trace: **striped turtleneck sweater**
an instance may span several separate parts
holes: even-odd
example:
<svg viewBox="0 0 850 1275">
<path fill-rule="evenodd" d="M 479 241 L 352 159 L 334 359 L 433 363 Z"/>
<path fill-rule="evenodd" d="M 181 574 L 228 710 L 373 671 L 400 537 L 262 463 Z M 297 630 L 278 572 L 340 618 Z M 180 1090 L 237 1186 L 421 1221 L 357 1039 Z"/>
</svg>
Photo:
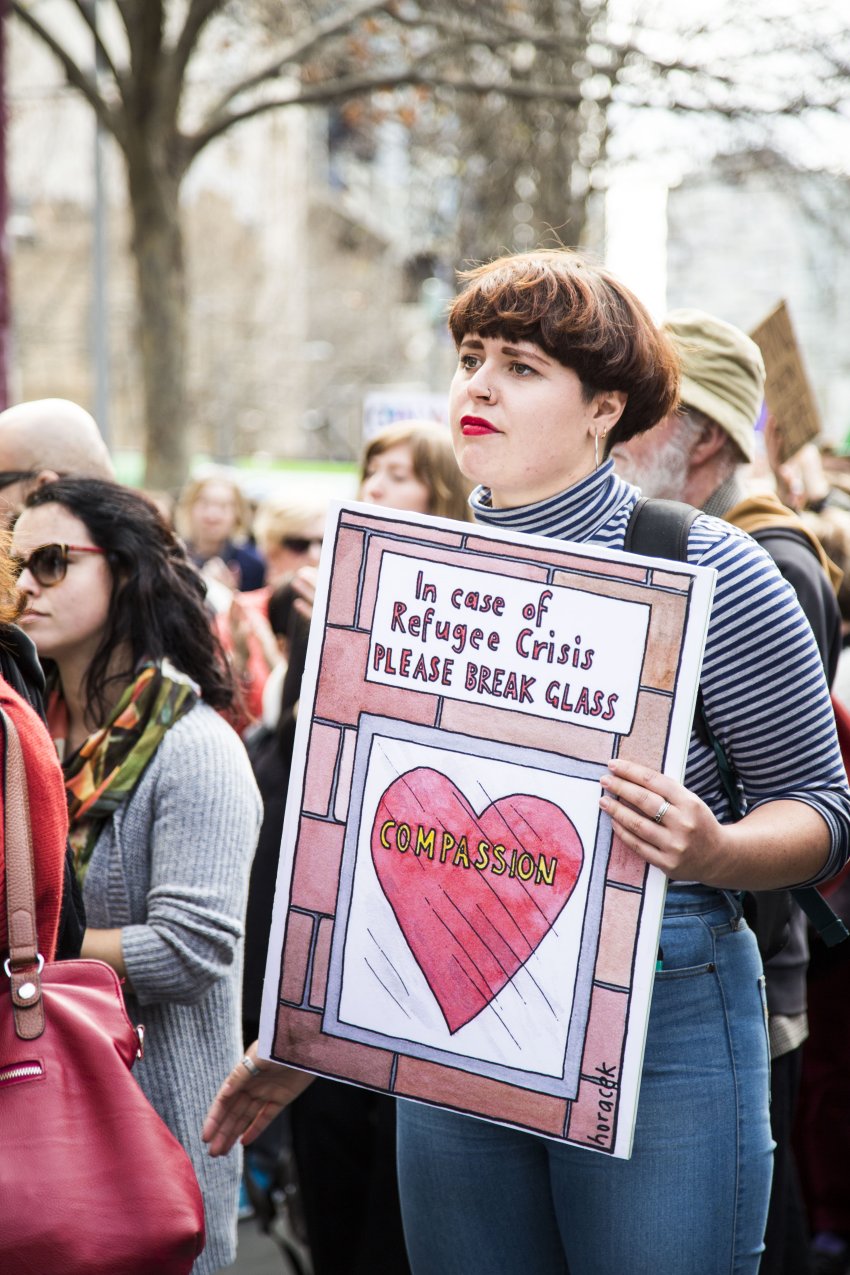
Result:
<svg viewBox="0 0 850 1275">
<path fill-rule="evenodd" d="M 832 877 L 850 856 L 850 795 L 835 734 L 833 715 L 817 646 L 794 593 L 765 552 L 750 537 L 720 520 L 700 513 L 690 528 L 688 563 L 716 569 L 717 577 L 701 676 L 707 718 L 737 774 L 749 810 L 774 800 L 791 799 L 807 803 L 823 817 L 830 829 L 831 855 L 813 883 Z M 614 474 L 612 461 L 607 461 L 583 481 L 544 501 L 514 509 L 493 509 L 488 490 L 478 487 L 469 502 L 478 521 L 506 531 L 529 533 L 621 551 L 629 519 L 640 492 Z M 692 733 L 684 783 L 706 803 L 721 823 L 733 818 L 711 749 Z"/>
</svg>

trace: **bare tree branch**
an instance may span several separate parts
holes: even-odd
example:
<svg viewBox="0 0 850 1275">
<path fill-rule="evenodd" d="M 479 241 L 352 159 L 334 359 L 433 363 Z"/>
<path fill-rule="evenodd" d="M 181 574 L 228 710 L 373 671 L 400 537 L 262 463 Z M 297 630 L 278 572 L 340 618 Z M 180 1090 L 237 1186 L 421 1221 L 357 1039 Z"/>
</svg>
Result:
<svg viewBox="0 0 850 1275">
<path fill-rule="evenodd" d="M 280 76 L 288 65 L 302 62 L 312 55 L 322 44 L 344 32 L 349 26 L 370 14 L 389 11 L 391 0 L 355 0 L 331 18 L 314 22 L 304 36 L 292 40 L 271 60 L 258 70 L 228 89 L 213 105 L 207 118 L 210 126 L 218 119 L 232 101 L 246 92 Z"/>
<path fill-rule="evenodd" d="M 222 0 L 190 0 L 184 23 L 173 49 L 165 58 L 162 72 L 163 116 L 175 122 L 185 84 L 185 75 L 188 64 L 196 50 L 203 28 L 222 6 Z"/>
<path fill-rule="evenodd" d="M 121 77 L 108 49 L 101 37 L 95 18 L 94 8 L 91 0 L 71 0 L 91 32 L 96 49 L 102 62 L 119 86 Z"/>
<path fill-rule="evenodd" d="M 396 7 L 391 7 L 388 11 L 393 22 L 408 29 L 419 30 L 426 26 L 465 44 L 479 44 L 492 50 L 502 49 L 506 42 L 527 43 L 544 52 L 561 53 L 568 51 L 572 54 L 583 53 L 587 43 L 579 37 L 569 37 L 563 34 L 518 26 L 497 15 L 489 15 L 486 28 L 479 20 L 474 25 L 426 11 L 417 15 L 408 14 Z"/>
<path fill-rule="evenodd" d="M 319 84 L 301 85 L 290 94 L 261 101 L 241 110 L 223 113 L 185 140 L 189 162 L 207 145 L 236 124 L 276 109 L 292 106 L 324 105 L 345 99 L 398 88 L 421 87 L 433 89 L 443 88 L 482 97 L 493 93 L 519 100 L 537 102 L 542 99 L 577 107 L 583 100 L 580 90 L 573 85 L 563 86 L 527 81 L 475 81 L 445 74 L 430 73 L 417 69 L 401 69 L 381 74 L 345 77 Z"/>
<path fill-rule="evenodd" d="M 679 58 L 659 59 L 648 53 L 645 49 L 630 43 L 625 43 L 617 47 L 621 68 L 630 58 L 633 66 L 636 63 L 658 76 L 662 83 L 667 75 L 673 72 L 679 72 L 689 75 L 709 78 L 712 83 L 722 85 L 729 88 L 740 88 L 740 80 L 730 75 L 707 68 L 705 64 L 692 63 Z"/>
<path fill-rule="evenodd" d="M 620 46 L 619 87 L 627 93 L 631 87 L 645 100 L 631 100 L 633 106 L 649 105 L 655 107 L 665 106 L 672 110 L 697 112 L 701 110 L 730 117 L 765 114 L 767 108 L 746 101 L 745 94 L 753 90 L 754 81 L 751 74 L 741 77 L 720 71 L 717 67 L 678 58 L 658 59 L 639 46 L 626 43 Z M 832 91 L 824 92 L 826 85 L 821 79 L 816 86 L 818 91 L 797 92 L 785 101 L 777 100 L 770 105 L 769 112 L 784 115 L 800 115 L 811 109 L 838 110 L 848 99 L 847 86 L 839 84 Z M 700 95 L 690 104 L 680 95 L 667 96 L 670 76 L 674 71 L 691 78 L 694 91 Z M 658 96 L 647 102 L 646 85 L 629 86 L 626 76 L 628 71 L 639 68 L 651 76 Z M 711 100 L 711 92 L 724 88 L 731 96 L 724 104 Z M 780 93 L 786 88 L 786 81 L 773 80 L 774 91 Z M 782 45 L 770 52 L 787 52 Z M 787 85 L 790 89 L 798 89 L 797 81 Z M 767 85 L 757 82 L 757 87 L 764 91 Z"/>
<path fill-rule="evenodd" d="M 850 82 L 850 57 L 844 57 L 834 48 L 823 48 L 818 50 L 819 54 L 832 68 L 836 75 Z"/>
<path fill-rule="evenodd" d="M 198 40 L 205 25 L 222 6 L 222 0 L 191 0 L 184 24 L 174 47 L 173 60 L 174 70 L 181 80 L 187 65 L 197 46 Z"/>
<path fill-rule="evenodd" d="M 10 0 L 10 11 L 41 40 L 53 54 L 62 66 L 69 84 L 80 92 L 95 112 L 102 125 L 123 145 L 123 133 L 119 116 L 114 112 L 99 92 L 93 78 L 85 73 L 57 39 L 34 15 L 24 0 Z"/>
<path fill-rule="evenodd" d="M 175 65 L 180 74 L 184 73 L 186 66 L 198 43 L 201 32 L 218 9 L 222 8 L 222 0 L 192 0 L 175 47 Z"/>
<path fill-rule="evenodd" d="M 764 106 L 738 99 L 724 102 L 710 101 L 701 95 L 690 101 L 684 97 L 667 95 L 651 101 L 642 91 L 637 90 L 632 98 L 627 92 L 618 93 L 617 100 L 635 110 L 662 110 L 682 115 L 689 114 L 699 114 L 727 119 L 763 123 L 768 118 L 798 118 L 815 109 L 836 111 L 845 100 L 845 95 L 838 91 L 829 99 L 814 101 L 806 95 L 800 95 L 786 102 L 774 104 L 768 112 Z"/>
</svg>

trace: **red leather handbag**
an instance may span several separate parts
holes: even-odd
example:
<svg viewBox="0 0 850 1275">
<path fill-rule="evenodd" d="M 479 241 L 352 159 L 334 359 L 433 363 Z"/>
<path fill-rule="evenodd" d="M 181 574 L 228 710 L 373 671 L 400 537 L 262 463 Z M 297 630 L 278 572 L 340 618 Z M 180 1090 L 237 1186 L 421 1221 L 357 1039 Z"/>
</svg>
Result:
<svg viewBox="0 0 850 1275">
<path fill-rule="evenodd" d="M 0 978 L 0 1271 L 19 1275 L 187 1275 L 204 1246 L 204 1219 L 201 1193 L 189 1157 L 149 1103 L 129 1070 L 141 1052 L 141 1038 L 127 1017 L 119 980 L 109 965 L 88 959 L 45 964 L 38 953 L 29 808 L 21 747 L 14 724 L 0 708 L 5 739 L 5 857 L 10 957 L 4 967 L 9 986 Z"/>
</svg>

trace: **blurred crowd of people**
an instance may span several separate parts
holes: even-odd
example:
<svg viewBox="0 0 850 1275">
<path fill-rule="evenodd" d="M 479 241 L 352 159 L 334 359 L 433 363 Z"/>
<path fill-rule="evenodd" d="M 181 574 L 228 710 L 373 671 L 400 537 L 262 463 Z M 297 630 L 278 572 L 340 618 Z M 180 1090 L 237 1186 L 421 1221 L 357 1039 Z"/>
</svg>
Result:
<svg viewBox="0 0 850 1275">
<path fill-rule="evenodd" d="M 18 724 L 39 796 L 34 842 L 43 955 L 86 955 L 108 962 L 124 980 L 130 1017 L 147 1025 L 147 1051 L 134 1070 L 146 1095 L 191 1155 L 205 1199 L 208 1243 L 194 1270 L 206 1275 L 233 1263 L 240 1217 L 257 1213 L 266 1225 L 284 1212 L 288 1239 L 315 1275 L 396 1275 L 438 1269 L 417 1260 L 423 1241 L 406 1246 L 396 1166 L 396 1102 L 389 1097 L 324 1079 L 304 1090 L 246 1151 L 210 1156 L 201 1139 L 201 1127 L 223 1079 L 256 1038 L 281 835 L 326 510 L 303 479 L 252 509 L 232 471 L 214 468 L 195 476 L 172 502 L 121 486 L 93 418 L 76 405 L 57 398 L 16 405 L 0 416 L 0 701 Z M 679 396 L 653 427 L 627 436 L 602 429 L 590 473 L 637 486 L 643 495 L 684 501 L 759 541 L 791 586 L 806 617 L 841 726 L 841 705 L 850 716 L 850 460 L 812 443 L 781 464 L 781 424 L 770 418 L 759 433 L 765 373 L 758 349 L 739 329 L 699 310 L 673 311 L 662 327 L 682 366 Z M 766 962 L 772 1068 L 773 1185 L 761 1271 L 779 1275 L 846 1275 L 850 1256 L 850 943 L 828 949 L 795 910 L 783 948 Z M 356 497 L 375 506 L 461 520 L 487 514 L 458 465 L 449 429 L 409 420 L 369 439 L 363 455 Z M 479 350 L 475 315 L 455 333 L 470 379 L 487 355 L 486 341 L 516 334 L 521 359 L 544 328 L 513 331 L 510 314 L 487 328 Z M 850 923 L 850 885 L 827 885 L 834 909 Z M 478 403 L 483 420 L 495 395 L 489 382 Z M 456 1188 L 474 1195 L 472 1179 Z"/>
</svg>

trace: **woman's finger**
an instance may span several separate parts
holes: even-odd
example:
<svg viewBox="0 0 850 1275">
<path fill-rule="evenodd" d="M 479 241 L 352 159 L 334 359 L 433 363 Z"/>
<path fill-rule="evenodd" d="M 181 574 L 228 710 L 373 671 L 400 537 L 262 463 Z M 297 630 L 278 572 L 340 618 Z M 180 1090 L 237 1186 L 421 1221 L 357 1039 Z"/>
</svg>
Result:
<svg viewBox="0 0 850 1275">
<path fill-rule="evenodd" d="M 600 783 L 606 795 L 617 800 L 622 810 L 629 810 L 641 818 L 659 826 L 675 810 L 677 801 L 682 801 L 682 789 L 672 781 L 663 776 L 659 776 L 663 783 L 653 788 L 630 781 L 617 775 L 606 775 L 601 778 Z M 613 814 L 617 803 L 612 803 L 610 810 L 603 802 L 603 807 Z M 627 822 L 638 831 L 638 826 L 632 819 Z"/>
<path fill-rule="evenodd" d="M 240 1137 L 249 1142 L 262 1131 L 276 1114 L 306 1088 L 315 1078 L 311 1075 L 258 1057 L 255 1044 L 246 1053 L 253 1067 L 247 1067 L 244 1061 L 238 1062 L 222 1084 L 209 1109 L 202 1130 L 202 1140 L 209 1144 L 209 1153 L 214 1156 L 226 1154 Z"/>
<path fill-rule="evenodd" d="M 600 800 L 600 806 L 611 819 L 623 840 L 633 839 L 627 843 L 634 848 L 638 847 L 631 842 L 639 842 L 654 849 L 661 846 L 663 838 L 659 838 L 656 829 L 660 828 L 663 821 L 672 808 L 654 796 L 657 809 L 661 814 L 661 819 L 651 817 L 636 809 L 631 805 L 604 795 Z"/>
<path fill-rule="evenodd" d="M 269 1106 L 261 1097 L 242 1093 L 229 1097 L 220 1095 L 213 1101 L 202 1128 L 202 1140 L 208 1143 L 209 1155 L 218 1156 L 227 1154 L 239 1139 L 257 1126 L 256 1133 L 266 1126 L 282 1104 L 268 1111 Z M 259 1124 L 261 1117 L 268 1112 L 268 1119 Z"/>
<path fill-rule="evenodd" d="M 613 757 L 608 763 L 609 772 L 617 779 L 657 793 L 663 798 L 673 799 L 676 795 L 687 791 L 675 780 L 642 764 Z"/>
<path fill-rule="evenodd" d="M 618 799 L 621 808 L 630 810 L 642 818 L 660 825 L 675 808 L 674 803 L 656 792 L 631 784 L 603 778 L 600 783 L 607 796 Z"/>
</svg>

